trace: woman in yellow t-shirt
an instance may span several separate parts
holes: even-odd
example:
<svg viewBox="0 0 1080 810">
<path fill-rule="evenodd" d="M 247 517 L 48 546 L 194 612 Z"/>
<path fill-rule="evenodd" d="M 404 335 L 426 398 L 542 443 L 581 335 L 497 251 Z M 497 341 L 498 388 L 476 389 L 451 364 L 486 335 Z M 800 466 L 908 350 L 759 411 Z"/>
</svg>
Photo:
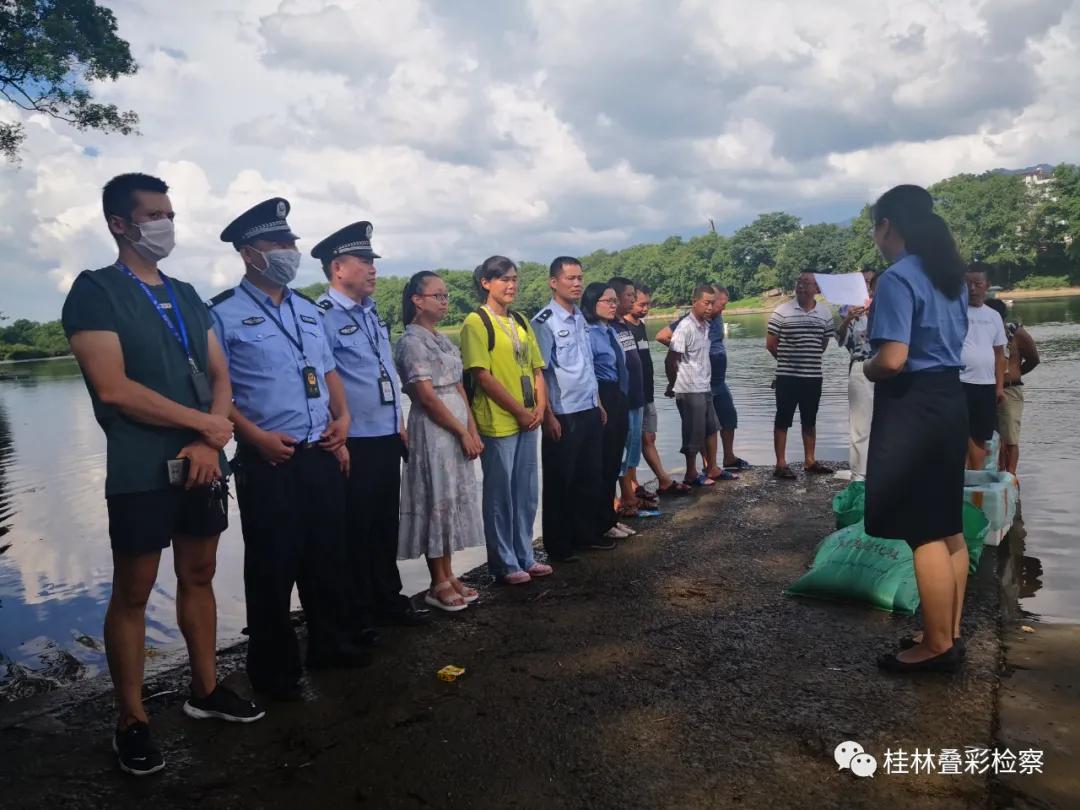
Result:
<svg viewBox="0 0 1080 810">
<path fill-rule="evenodd" d="M 474 270 L 474 284 L 483 306 L 466 318 L 461 331 L 461 351 L 466 375 L 471 375 L 470 396 L 475 422 L 484 444 L 481 461 L 483 472 L 483 518 L 490 574 L 506 584 L 522 584 L 552 573 L 552 567 L 535 561 L 533 550 L 533 529 L 538 503 L 538 428 L 542 422 L 547 397 L 542 371 L 544 364 L 536 339 L 527 319 L 509 309 L 517 294 L 518 269 L 507 257 L 492 256 Z"/>
</svg>

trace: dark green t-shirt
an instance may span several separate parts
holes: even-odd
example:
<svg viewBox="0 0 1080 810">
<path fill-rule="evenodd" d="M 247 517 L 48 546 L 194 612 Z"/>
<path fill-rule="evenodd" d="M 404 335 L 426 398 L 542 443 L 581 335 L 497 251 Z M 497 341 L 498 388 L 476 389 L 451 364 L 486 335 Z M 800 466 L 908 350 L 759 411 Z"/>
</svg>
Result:
<svg viewBox="0 0 1080 810">
<path fill-rule="evenodd" d="M 94 271 L 85 271 L 76 278 L 63 307 L 62 322 L 67 337 L 79 331 L 112 331 L 119 336 L 127 377 L 184 406 L 206 411 L 197 401 L 185 352 L 161 318 L 141 287 L 118 267 L 110 266 Z M 169 489 L 166 461 L 175 457 L 183 447 L 200 437 L 193 431 L 149 425 L 131 420 L 116 408 L 102 403 L 87 379 L 96 418 L 107 437 L 107 463 L 106 496 Z M 191 351 L 201 371 L 208 370 L 208 333 L 210 326 L 208 311 L 190 284 L 170 278 L 189 338 Z M 160 303 L 170 304 L 164 285 L 149 287 Z M 222 454 L 222 473 L 227 472 Z"/>
</svg>

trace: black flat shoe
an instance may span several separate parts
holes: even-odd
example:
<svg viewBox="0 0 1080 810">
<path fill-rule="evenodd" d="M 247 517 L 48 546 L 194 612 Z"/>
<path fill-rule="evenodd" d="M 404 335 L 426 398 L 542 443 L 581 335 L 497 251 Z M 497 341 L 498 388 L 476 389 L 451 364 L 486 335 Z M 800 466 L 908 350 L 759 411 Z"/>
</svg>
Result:
<svg viewBox="0 0 1080 810">
<path fill-rule="evenodd" d="M 913 636 L 904 636 L 899 641 L 899 648 L 902 650 L 910 649 L 918 645 L 918 643 Z M 966 655 L 966 644 L 962 637 L 954 638 L 954 648 L 957 649 L 959 656 L 963 659 Z"/>
<path fill-rule="evenodd" d="M 893 654 L 881 655 L 877 661 L 878 667 L 886 671 L 901 674 L 907 674 L 919 672 L 954 672 L 958 670 L 962 661 L 955 645 L 942 654 L 914 663 L 903 662 Z"/>
</svg>

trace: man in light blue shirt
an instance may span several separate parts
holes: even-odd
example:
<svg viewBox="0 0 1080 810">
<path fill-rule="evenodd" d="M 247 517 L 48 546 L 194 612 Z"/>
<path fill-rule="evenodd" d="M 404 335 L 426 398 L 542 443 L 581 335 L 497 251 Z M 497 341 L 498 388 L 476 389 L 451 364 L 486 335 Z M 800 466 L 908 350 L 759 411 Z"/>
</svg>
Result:
<svg viewBox="0 0 1080 810">
<path fill-rule="evenodd" d="M 601 477 L 601 438 L 604 415 L 599 403 L 598 386 L 583 314 L 577 306 L 583 292 L 583 271 L 579 260 L 566 256 L 556 258 L 550 265 L 549 282 L 554 297 L 532 320 L 545 365 L 544 374 L 548 392 L 548 405 L 545 415 L 541 448 L 543 472 L 543 541 L 549 558 L 557 562 L 576 561 L 575 548 L 613 548 L 610 542 L 600 538 L 602 521 L 599 506 L 603 495 Z"/>
<path fill-rule="evenodd" d="M 549 393 L 548 406 L 554 415 L 561 415 L 579 413 L 599 406 L 598 388 L 584 316 L 576 304 L 582 294 L 579 290 L 576 299 L 560 299 L 558 293 L 533 320 L 534 328 L 543 358 L 547 364 L 544 369 L 545 380 Z"/>
<path fill-rule="evenodd" d="M 366 655 L 355 644 L 352 611 L 342 573 L 345 553 L 346 481 L 343 472 L 348 460 L 344 446 L 350 420 L 343 387 L 324 332 L 323 312 L 314 302 L 289 288 L 301 260 L 287 218 L 289 202 L 275 197 L 248 210 L 223 230 L 221 240 L 232 244 L 244 262 L 245 274 L 241 284 L 216 296 L 210 304 L 213 327 L 228 361 L 235 402 L 230 417 L 236 426 L 237 450 L 234 466 L 245 547 L 244 568 L 248 633 L 247 671 L 255 690 L 278 700 L 299 700 L 300 652 L 290 616 L 291 592 L 297 585 L 308 628 L 307 668 L 348 667 L 366 663 Z"/>
<path fill-rule="evenodd" d="M 249 431 L 255 448 L 272 453 L 281 445 L 287 447 L 306 442 L 319 443 L 330 424 L 329 391 L 327 385 L 319 385 L 316 396 L 307 396 L 302 371 L 311 366 L 320 382 L 329 373 L 336 373 L 336 363 L 324 336 L 322 311 L 310 300 L 283 286 L 277 300 L 245 277 L 237 287 L 215 297 L 211 304 L 212 325 L 228 361 L 235 405 L 241 416 L 265 436 Z"/>
<path fill-rule="evenodd" d="M 348 432 L 347 447 L 350 459 L 348 494 L 348 552 L 351 584 L 363 641 L 375 641 L 374 624 L 387 623 L 411 625 L 426 622 L 424 614 L 414 611 L 403 593 L 397 561 L 400 467 L 407 445 L 402 419 L 400 383 L 392 357 L 389 326 L 379 315 L 373 297 L 376 280 L 375 254 L 371 245 L 372 223 L 363 221 L 346 226 L 322 240 L 310 253 L 320 262 L 331 287 L 316 302 L 324 314 L 325 334 L 343 382 L 352 422 Z"/>
</svg>

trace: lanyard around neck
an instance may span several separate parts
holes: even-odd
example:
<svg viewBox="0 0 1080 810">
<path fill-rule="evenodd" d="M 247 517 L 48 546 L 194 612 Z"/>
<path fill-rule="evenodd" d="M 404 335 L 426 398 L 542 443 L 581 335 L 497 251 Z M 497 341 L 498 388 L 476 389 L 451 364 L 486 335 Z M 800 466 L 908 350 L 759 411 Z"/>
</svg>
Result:
<svg viewBox="0 0 1080 810">
<path fill-rule="evenodd" d="M 245 287 L 241 286 L 241 288 L 262 310 L 279 329 L 282 333 L 297 349 L 303 358 L 305 363 L 307 363 L 306 353 L 304 349 L 302 336 L 299 324 L 292 301 L 290 297 L 286 299 L 292 315 L 296 334 L 294 338 L 285 327 L 281 319 L 276 316 L 255 296 Z"/>
<path fill-rule="evenodd" d="M 159 271 L 176 320 L 175 324 L 167 315 L 162 304 L 157 298 L 146 283 L 136 276 L 133 271 L 121 261 L 117 261 L 115 266 L 129 276 L 142 290 L 169 331 L 184 351 L 191 367 L 198 368 L 190 348 L 190 341 L 182 313 L 171 282 L 166 275 Z"/>
<path fill-rule="evenodd" d="M 358 329 L 363 332 L 378 363 L 380 370 L 385 371 L 385 366 L 382 359 L 377 338 L 377 333 L 373 335 L 369 326 L 367 314 L 362 310 L 360 321 L 356 318 L 351 309 L 347 308 L 339 302 L 335 301 L 336 305 L 344 312 Z"/>
</svg>

